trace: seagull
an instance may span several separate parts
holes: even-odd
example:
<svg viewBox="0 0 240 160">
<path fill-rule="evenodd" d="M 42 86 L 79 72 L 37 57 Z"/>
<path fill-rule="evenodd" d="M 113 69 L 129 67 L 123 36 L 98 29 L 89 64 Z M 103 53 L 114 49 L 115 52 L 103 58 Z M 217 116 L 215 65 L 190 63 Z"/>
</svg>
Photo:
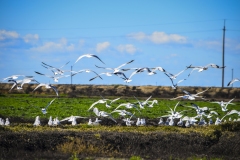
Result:
<svg viewBox="0 0 240 160">
<path fill-rule="evenodd" d="M 49 126 L 53 126 L 53 123 L 52 116 L 50 116 L 48 123 Z"/>
<path fill-rule="evenodd" d="M 149 68 L 145 67 L 141 68 L 136 68 L 134 72 L 128 77 L 130 78 L 125 78 L 124 76 L 123 80 L 124 78 L 124 82 L 128 83 L 132 81 L 132 79 L 131 79 L 135 74 L 140 73 L 141 73 L 147 70 L 149 72 L 151 72 Z"/>
<path fill-rule="evenodd" d="M 180 74 L 184 72 L 187 68 L 185 69 L 174 75 L 174 74 L 167 72 L 165 72 L 165 76 L 166 74 L 171 80 L 172 78 L 172 80 L 177 78 Z"/>
<path fill-rule="evenodd" d="M 105 64 L 99 57 L 93 54 L 85 54 L 83 55 L 82 55 L 79 57 L 78 58 L 75 62 L 74 64 L 76 64 L 80 59 L 84 57 L 91 58 L 93 57 L 98 59 L 99 60 L 104 64 Z"/>
<path fill-rule="evenodd" d="M 45 114 L 48 112 L 46 111 L 48 107 L 52 104 L 55 99 L 54 99 L 50 101 L 46 107 L 41 109 L 42 113 Z"/>
<path fill-rule="evenodd" d="M 92 125 L 95 126 L 100 124 L 101 120 L 100 121 L 97 117 L 96 119 L 93 123 L 92 119 L 89 119 L 88 125 Z"/>
<path fill-rule="evenodd" d="M 164 125 L 164 122 L 162 117 L 160 117 L 158 124 L 159 125 Z"/>
<path fill-rule="evenodd" d="M 180 111 L 182 112 L 177 112 L 176 110 L 177 106 L 179 106 L 180 101 L 178 102 L 177 103 L 174 108 L 175 109 L 173 109 L 168 106 L 170 110 L 171 111 L 166 111 L 170 113 L 171 114 L 160 116 L 163 117 L 169 117 L 167 118 L 172 117 L 173 119 L 177 118 L 181 118 L 183 115 L 180 113 L 187 111 L 185 110 Z"/>
<path fill-rule="evenodd" d="M 50 89 L 48 88 L 52 88 L 55 92 L 58 97 L 58 91 L 56 87 L 50 84 L 42 83 L 41 83 L 31 92 L 33 92 L 40 87 L 45 86 L 45 88 Z"/>
<path fill-rule="evenodd" d="M 151 98 L 153 96 L 151 96 L 146 100 L 142 102 L 140 102 L 135 96 L 133 97 L 137 100 L 137 104 L 138 103 L 140 108 L 143 109 L 144 109 L 144 107 L 147 103 L 148 105 L 148 102 Z"/>
<path fill-rule="evenodd" d="M 166 74 L 170 79 L 172 83 L 172 88 L 175 89 L 177 88 L 178 84 L 185 80 L 187 79 L 183 79 L 179 80 L 176 84 L 174 84 L 173 79 L 174 78 L 172 78 L 167 74 L 165 72 L 165 76 Z"/>
<path fill-rule="evenodd" d="M 33 125 L 36 126 L 40 126 L 41 124 L 39 116 L 38 115 L 35 119 L 35 121 Z"/>
<path fill-rule="evenodd" d="M 114 121 L 116 123 L 117 123 L 115 119 L 113 118 L 111 114 L 104 111 L 99 111 L 98 108 L 95 107 L 93 110 L 93 112 L 97 115 L 95 116 L 102 117 L 107 117 Z"/>
<path fill-rule="evenodd" d="M 75 76 L 76 74 L 84 72 L 88 73 L 92 72 L 96 74 L 96 75 L 102 79 L 102 77 L 94 71 L 89 69 L 85 69 L 77 71 L 72 71 L 73 74 L 70 76 Z"/>
<path fill-rule="evenodd" d="M 210 108 L 206 107 L 200 107 L 197 105 L 193 103 L 190 104 L 193 106 L 185 106 L 187 107 L 195 109 L 196 112 L 199 117 L 202 117 L 200 116 L 205 115 L 205 112 L 210 110 Z"/>
<path fill-rule="evenodd" d="M 121 104 L 114 109 L 117 110 L 119 108 L 123 106 L 128 109 L 132 109 L 133 108 L 137 109 L 139 113 L 140 113 L 140 112 L 135 104 L 129 103 L 123 103 Z"/>
<path fill-rule="evenodd" d="M 129 115 L 129 116 L 133 116 L 134 114 L 125 110 L 115 110 L 110 113 L 111 114 L 117 112 L 118 112 L 118 114 L 124 117 L 124 116 Z"/>
<path fill-rule="evenodd" d="M 211 63 L 205 66 L 197 66 L 195 67 L 191 65 L 186 68 L 193 68 L 191 72 L 189 73 L 188 77 L 189 77 L 191 73 L 195 70 L 198 70 L 198 72 L 201 72 L 208 69 L 209 67 L 214 68 L 216 68 L 221 69 L 226 67 L 224 66 L 225 67 L 221 67 L 215 64 Z"/>
<path fill-rule="evenodd" d="M 100 67 L 96 65 L 94 65 L 98 68 L 102 68 L 108 70 L 113 70 L 113 73 L 119 72 L 122 71 L 122 70 L 123 69 L 119 69 L 122 67 L 133 62 L 135 60 L 132 60 L 128 62 L 121 65 L 116 68 L 112 68 Z M 124 70 L 123 71 L 126 71 L 126 69 Z"/>
<path fill-rule="evenodd" d="M 67 65 L 70 61 L 68 62 L 59 68 L 54 67 L 43 62 L 42 63 L 43 65 L 42 66 L 46 68 L 51 70 L 54 74 L 55 75 L 59 75 L 57 74 L 62 75 L 64 75 L 62 74 L 66 71 L 60 69 Z M 57 71 L 54 71 L 55 70 Z"/>
<path fill-rule="evenodd" d="M 154 101 L 147 101 L 152 103 L 147 105 L 149 106 L 147 107 L 152 108 L 153 108 L 153 106 L 155 103 L 158 104 L 158 101 L 156 100 L 152 100 Z"/>
<path fill-rule="evenodd" d="M 152 75 L 156 74 L 155 70 L 156 72 L 158 70 L 162 72 L 166 72 L 166 70 L 161 67 L 154 67 L 156 68 L 151 68 L 151 71 L 149 68 L 148 73 L 148 75 Z"/>
<path fill-rule="evenodd" d="M 182 127 L 183 127 L 184 123 L 183 124 L 182 118 L 179 118 L 179 121 L 177 122 L 177 126 Z"/>
<path fill-rule="evenodd" d="M 70 75 L 54 76 L 52 76 L 40 73 L 40 72 L 35 71 L 35 73 L 40 74 L 38 75 L 43 75 L 47 77 L 52 78 L 55 82 L 59 82 L 58 81 L 60 78 L 69 77 Z"/>
<path fill-rule="evenodd" d="M 21 82 L 24 80 L 19 80 L 9 79 L 8 82 L 13 82 L 13 84 L 10 90 L 9 89 L 9 93 L 16 85 L 17 87 L 18 91 L 19 90 L 23 88 L 17 84 L 23 83 Z"/>
<path fill-rule="evenodd" d="M 59 121 L 61 122 L 66 121 L 71 122 L 73 126 L 77 125 L 77 123 L 76 119 L 81 118 L 85 118 L 87 117 L 75 116 L 71 115 L 70 117 L 65 118 Z"/>
<path fill-rule="evenodd" d="M 60 125 L 60 122 L 57 116 L 56 118 L 54 118 L 53 122 L 53 126 L 57 126 Z"/>
<path fill-rule="evenodd" d="M 17 79 L 22 76 L 26 76 L 24 75 L 13 75 L 2 79 L 2 81 L 0 81 L 0 83 L 3 81 L 10 79 L 13 80 Z"/>
<path fill-rule="evenodd" d="M 201 97 L 203 96 L 198 96 L 198 95 L 203 93 L 210 89 L 211 88 L 207 88 L 207 89 L 201 92 L 199 92 L 196 94 L 191 94 L 187 91 L 185 90 L 181 90 L 186 94 L 182 96 L 179 96 L 175 98 L 169 99 L 172 100 L 180 98 L 192 100 L 195 100 L 196 97 L 200 97 L 201 99 L 205 99 Z"/>
<path fill-rule="evenodd" d="M 33 76 L 27 76 L 22 80 L 21 84 L 21 88 L 22 88 L 24 84 L 32 82 L 37 82 L 39 85 L 39 82 L 34 79 Z"/>
<path fill-rule="evenodd" d="M 10 122 L 8 118 L 7 117 L 4 125 L 7 126 L 11 125 L 10 124 Z"/>
<path fill-rule="evenodd" d="M 217 125 L 221 124 L 222 121 L 226 116 L 234 114 L 239 114 L 239 111 L 233 110 L 232 110 L 228 112 L 220 119 L 219 117 L 216 118 L 215 125 Z"/>
<path fill-rule="evenodd" d="M 238 81 L 240 81 L 240 79 L 236 78 L 234 79 L 232 79 L 227 85 L 228 87 L 232 84 Z"/>
<path fill-rule="evenodd" d="M 90 111 L 96 104 L 101 103 L 102 104 L 107 103 L 107 100 L 109 99 L 101 99 L 95 102 L 89 107 L 88 111 Z"/>
<path fill-rule="evenodd" d="M 232 103 L 231 102 L 236 98 L 234 98 L 232 99 L 227 102 L 222 102 L 224 101 L 218 102 L 210 102 L 212 103 L 216 103 L 220 105 L 222 110 L 222 111 L 226 112 L 228 110 L 227 107 L 229 104 L 234 105 L 236 104 Z"/>
</svg>

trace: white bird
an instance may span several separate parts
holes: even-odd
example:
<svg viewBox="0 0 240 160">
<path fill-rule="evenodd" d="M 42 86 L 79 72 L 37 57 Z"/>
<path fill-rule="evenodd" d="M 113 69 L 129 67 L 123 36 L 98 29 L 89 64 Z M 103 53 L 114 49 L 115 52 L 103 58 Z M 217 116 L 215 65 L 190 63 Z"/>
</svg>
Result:
<svg viewBox="0 0 240 160">
<path fill-rule="evenodd" d="M 168 73 L 170 72 L 165 72 L 165 76 L 166 74 L 171 80 L 172 78 L 172 80 L 177 78 L 180 74 L 184 72 L 187 68 L 183 70 L 176 74 Z"/>
<path fill-rule="evenodd" d="M 90 111 L 95 105 L 100 103 L 101 104 L 107 103 L 107 100 L 109 99 L 101 99 L 95 102 L 89 107 L 88 111 Z"/>
<path fill-rule="evenodd" d="M 144 68 L 138 68 L 127 78 L 123 78 L 124 80 L 124 82 L 128 83 L 132 81 L 132 79 L 131 79 L 135 74 L 140 73 L 141 73 L 147 70 L 149 73 L 150 69 L 146 67 L 142 67 Z"/>
<path fill-rule="evenodd" d="M 33 125 L 36 126 L 40 126 L 41 125 L 40 118 L 38 115 L 35 119 L 35 121 Z"/>
<path fill-rule="evenodd" d="M 79 73 L 85 72 L 88 73 L 92 72 L 96 74 L 97 76 L 98 77 L 102 79 L 102 78 L 99 74 L 92 70 L 88 69 L 81 69 L 83 70 L 76 71 L 72 71 L 73 74 L 71 75 L 74 76 Z"/>
<path fill-rule="evenodd" d="M 211 88 L 207 88 L 207 89 L 201 92 L 195 93 L 197 94 L 192 94 L 185 90 L 181 90 L 186 94 L 182 96 L 179 96 L 175 98 L 170 99 L 170 100 L 174 100 L 180 98 L 192 100 L 195 100 L 196 97 L 198 97 L 202 99 L 205 99 L 201 96 L 198 95 L 201 94 L 205 92 Z"/>
<path fill-rule="evenodd" d="M 87 118 L 85 117 L 79 116 L 75 116 L 71 115 L 70 117 L 67 117 L 59 121 L 61 122 L 65 121 L 72 122 L 77 120 L 75 119 L 82 118 Z"/>
<path fill-rule="evenodd" d="M 53 123 L 52 116 L 50 116 L 48 123 L 49 126 L 53 126 Z"/>
<path fill-rule="evenodd" d="M 66 75 L 56 76 L 52 76 L 40 73 L 40 72 L 35 71 L 35 73 L 40 74 L 38 75 L 43 75 L 47 77 L 51 78 L 55 81 L 53 82 L 58 82 L 60 78 L 68 77 L 71 75 Z"/>
<path fill-rule="evenodd" d="M 148 71 L 148 75 L 152 75 L 156 74 L 157 69 L 158 70 L 162 72 L 166 72 L 166 70 L 161 67 L 157 67 L 153 68 L 150 68 Z"/>
<path fill-rule="evenodd" d="M 139 105 L 140 109 L 144 109 L 144 106 L 147 105 L 148 105 L 148 101 L 151 99 L 152 95 L 149 97 L 149 98 L 142 102 L 138 100 L 134 95 L 134 97 L 137 101 L 137 102 Z"/>
<path fill-rule="evenodd" d="M 0 81 L 0 83 L 3 81 L 13 79 L 11 80 L 15 80 L 22 76 L 26 76 L 24 75 L 11 75 L 11 76 L 4 78 Z"/>
<path fill-rule="evenodd" d="M 164 125 L 164 122 L 162 117 L 160 117 L 158 124 L 159 125 Z"/>
<path fill-rule="evenodd" d="M 33 92 L 40 87 L 45 86 L 45 88 L 50 89 L 48 88 L 52 88 L 55 92 L 58 97 L 58 91 L 56 87 L 50 84 L 42 83 L 41 83 L 37 86 L 36 87 L 32 92 Z"/>
<path fill-rule="evenodd" d="M 190 126 L 192 125 L 196 125 L 194 124 L 199 120 L 195 119 L 199 117 L 200 116 L 190 117 L 186 116 L 181 119 L 184 121 L 188 121 Z M 185 125 L 187 128 L 186 124 Z"/>
<path fill-rule="evenodd" d="M 56 118 L 54 118 L 53 122 L 53 126 L 57 126 L 60 125 L 60 122 L 57 116 Z"/>
<path fill-rule="evenodd" d="M 68 62 L 62 66 L 58 68 L 54 67 L 43 62 L 42 63 L 43 65 L 42 66 L 50 70 L 55 74 L 53 75 L 63 75 L 65 71 L 60 68 L 62 68 L 67 65 L 70 61 Z M 69 70 L 68 72 L 70 72 Z"/>
<path fill-rule="evenodd" d="M 180 101 L 178 102 L 177 103 L 174 108 L 175 109 L 173 109 L 168 106 L 170 110 L 171 111 L 167 111 L 171 114 L 160 116 L 162 117 L 166 117 L 171 118 L 172 116 L 173 119 L 177 118 L 181 118 L 183 115 L 181 113 L 186 111 L 187 110 L 183 110 L 179 112 L 176 111 L 177 106 L 179 106 Z"/>
<path fill-rule="evenodd" d="M 201 115 L 206 115 L 205 112 L 210 110 L 210 108 L 206 107 L 200 107 L 197 105 L 193 103 L 190 104 L 193 106 L 184 106 L 187 107 L 195 109 L 196 112 L 199 117 L 203 116 Z"/>
<path fill-rule="evenodd" d="M 154 103 L 155 104 L 158 104 L 158 101 L 156 100 L 152 100 L 154 101 L 147 101 L 152 104 L 148 104 L 148 107 L 153 108 Z"/>
<path fill-rule="evenodd" d="M 240 81 L 240 79 L 236 78 L 232 79 L 227 85 L 228 87 L 234 83 L 238 81 Z"/>
<path fill-rule="evenodd" d="M 97 115 L 95 116 L 102 117 L 107 117 L 114 121 L 116 123 L 117 123 L 115 119 L 113 118 L 111 114 L 104 111 L 99 111 L 98 108 L 95 107 L 93 110 L 93 112 Z"/>
<path fill-rule="evenodd" d="M 98 59 L 99 60 L 104 64 L 105 64 L 99 57 L 93 54 L 85 54 L 83 55 L 82 55 L 79 57 L 78 58 L 75 62 L 74 64 L 75 64 L 81 59 L 84 57 L 91 58 L 93 57 Z"/>
<path fill-rule="evenodd" d="M 236 104 L 232 103 L 231 102 L 236 98 L 234 98 L 232 99 L 227 102 L 219 101 L 221 102 L 210 102 L 212 103 L 216 103 L 220 105 L 222 110 L 222 111 L 226 112 L 228 110 L 227 107 L 229 104 L 234 105 Z"/>
<path fill-rule="evenodd" d="M 5 122 L 5 126 L 9 126 L 10 124 L 10 122 L 8 118 L 6 118 Z"/>
<path fill-rule="evenodd" d="M 216 118 L 215 125 L 218 125 L 222 123 L 223 119 L 227 116 L 234 114 L 239 114 L 239 111 L 235 110 L 232 110 L 228 112 L 220 119 L 219 117 Z"/>
<path fill-rule="evenodd" d="M 177 126 L 182 127 L 184 124 L 181 117 L 180 119 L 179 117 L 179 121 L 177 122 Z"/>
<path fill-rule="evenodd" d="M 95 121 L 92 121 L 92 119 L 89 119 L 88 125 L 94 125 L 92 126 L 100 125 L 101 119 L 100 121 L 97 117 Z"/>
<path fill-rule="evenodd" d="M 191 72 L 190 72 L 188 76 L 190 76 L 190 75 L 193 71 L 198 70 L 198 72 L 201 72 L 208 69 L 209 67 L 214 68 L 216 68 L 221 69 L 226 67 L 224 66 L 225 67 L 221 67 L 215 64 L 211 63 L 205 66 L 197 66 L 195 67 L 191 65 L 186 68 L 193 68 Z"/>
<path fill-rule="evenodd" d="M 175 89 L 177 88 L 179 83 L 183 82 L 185 80 L 187 79 L 182 79 L 178 81 L 178 82 L 174 84 L 173 79 L 174 78 L 172 78 L 168 75 L 165 73 L 170 79 L 172 84 L 172 88 Z"/>
<path fill-rule="evenodd" d="M 41 109 L 42 113 L 45 114 L 47 113 L 47 108 L 52 104 L 55 99 L 54 99 L 50 101 L 46 107 Z"/>
<path fill-rule="evenodd" d="M 119 115 L 123 116 L 123 117 L 127 115 L 131 116 L 135 115 L 134 114 L 125 110 L 115 110 L 110 113 L 111 114 L 117 112 Z"/>
<path fill-rule="evenodd" d="M 32 82 L 35 82 L 40 83 L 34 79 L 33 76 L 24 76 L 26 77 L 22 80 L 21 84 L 21 88 L 22 88 L 24 84 Z"/>
<path fill-rule="evenodd" d="M 9 89 L 9 93 L 16 85 L 18 90 L 22 89 L 22 87 L 18 85 L 21 83 L 22 83 L 23 80 L 17 80 L 11 79 L 7 81 L 9 82 L 13 82 L 13 84 L 10 90 Z"/>
<path fill-rule="evenodd" d="M 96 65 L 95 66 L 99 68 L 102 68 L 108 70 L 113 70 L 113 74 L 114 73 L 122 71 L 126 71 L 126 68 L 125 70 L 119 69 L 122 67 L 133 62 L 135 60 L 132 60 L 119 66 L 115 68 L 112 68 L 100 67 Z"/>
</svg>

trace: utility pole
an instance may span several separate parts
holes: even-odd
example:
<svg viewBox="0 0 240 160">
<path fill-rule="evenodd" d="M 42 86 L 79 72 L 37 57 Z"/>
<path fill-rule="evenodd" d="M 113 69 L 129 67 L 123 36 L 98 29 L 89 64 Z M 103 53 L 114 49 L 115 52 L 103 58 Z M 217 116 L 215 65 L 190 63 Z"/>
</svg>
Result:
<svg viewBox="0 0 240 160">
<path fill-rule="evenodd" d="M 72 65 L 71 67 L 71 87 L 72 85 Z"/>
<path fill-rule="evenodd" d="M 224 18 L 224 22 L 223 35 L 223 41 L 222 54 L 222 68 L 223 66 L 222 71 L 222 89 L 224 86 L 224 67 L 225 69 L 224 65 L 225 67 L 224 60 L 224 56 L 225 52 L 224 54 L 225 50 L 225 29 L 226 31 L 225 26 L 225 20 Z"/>
<path fill-rule="evenodd" d="M 232 70 L 232 80 L 233 78 L 233 68 Z M 233 88 L 233 83 L 232 86 Z"/>
</svg>

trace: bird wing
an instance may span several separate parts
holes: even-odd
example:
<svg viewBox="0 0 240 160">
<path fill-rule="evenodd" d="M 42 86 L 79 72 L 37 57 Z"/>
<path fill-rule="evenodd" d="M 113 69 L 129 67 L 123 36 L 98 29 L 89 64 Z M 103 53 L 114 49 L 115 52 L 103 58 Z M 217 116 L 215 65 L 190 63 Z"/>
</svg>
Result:
<svg viewBox="0 0 240 160">
<path fill-rule="evenodd" d="M 116 68 L 117 69 L 118 69 L 124 66 L 133 62 L 135 60 L 132 60 L 128 62 L 121 65 Z"/>
<path fill-rule="evenodd" d="M 53 100 L 49 102 L 47 106 L 44 108 L 46 109 L 52 104 L 55 99 L 53 99 Z"/>
<path fill-rule="evenodd" d="M 208 88 L 205 90 L 194 95 L 196 96 L 200 94 L 205 92 L 211 88 L 212 87 Z"/>
<path fill-rule="evenodd" d="M 56 93 L 57 97 L 58 95 L 58 91 L 56 87 L 51 85 L 49 85 Z"/>
</svg>

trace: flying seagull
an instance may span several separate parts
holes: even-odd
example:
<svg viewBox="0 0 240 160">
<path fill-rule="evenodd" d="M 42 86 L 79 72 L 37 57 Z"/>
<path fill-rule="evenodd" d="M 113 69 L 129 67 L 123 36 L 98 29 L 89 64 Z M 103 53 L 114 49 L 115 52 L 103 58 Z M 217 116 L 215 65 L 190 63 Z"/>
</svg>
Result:
<svg viewBox="0 0 240 160">
<path fill-rule="evenodd" d="M 236 78 L 234 79 L 233 79 L 229 82 L 227 86 L 229 87 L 229 86 L 235 82 L 240 81 L 240 79 Z"/>
<path fill-rule="evenodd" d="M 128 62 L 121 65 L 116 68 L 112 68 L 100 67 L 96 65 L 94 65 L 98 68 L 102 68 L 108 70 L 113 70 L 113 74 L 114 73 L 121 71 L 121 69 L 120 68 L 124 66 L 133 62 L 135 60 L 132 60 Z M 127 70 L 122 70 L 125 71 Z"/>
<path fill-rule="evenodd" d="M 99 57 L 93 54 L 85 54 L 83 55 L 82 55 L 76 60 L 74 64 L 76 64 L 80 59 L 84 57 L 91 58 L 93 57 L 98 59 L 99 60 L 104 64 L 105 64 Z"/>
<path fill-rule="evenodd" d="M 52 104 L 55 99 L 53 99 L 53 100 L 49 102 L 47 106 L 44 108 L 42 108 L 42 113 L 45 114 L 48 112 L 46 111 L 48 107 Z"/>
</svg>

